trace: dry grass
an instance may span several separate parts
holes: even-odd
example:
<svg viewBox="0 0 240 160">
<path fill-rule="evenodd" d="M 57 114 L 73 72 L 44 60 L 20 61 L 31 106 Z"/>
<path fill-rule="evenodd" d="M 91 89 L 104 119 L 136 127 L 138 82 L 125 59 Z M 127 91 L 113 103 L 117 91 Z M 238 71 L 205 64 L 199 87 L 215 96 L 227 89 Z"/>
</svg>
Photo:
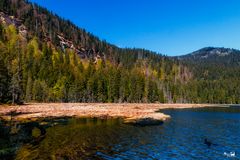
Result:
<svg viewBox="0 0 240 160">
<path fill-rule="evenodd" d="M 175 108 L 194 108 L 198 107 L 215 106 L 208 104 L 142 104 L 144 103 L 138 104 L 132 104 L 124 103 L 120 104 L 98 103 L 32 103 L 18 106 L 0 106 L 0 117 L 4 119 L 21 120 L 32 120 L 40 118 L 53 117 L 87 117 L 110 118 L 115 118 L 119 117 L 124 118 L 128 120 L 132 120 L 148 118 L 165 121 L 167 119 L 171 117 L 157 111 L 160 109 Z M 12 112 L 15 115 L 10 116 Z"/>
</svg>

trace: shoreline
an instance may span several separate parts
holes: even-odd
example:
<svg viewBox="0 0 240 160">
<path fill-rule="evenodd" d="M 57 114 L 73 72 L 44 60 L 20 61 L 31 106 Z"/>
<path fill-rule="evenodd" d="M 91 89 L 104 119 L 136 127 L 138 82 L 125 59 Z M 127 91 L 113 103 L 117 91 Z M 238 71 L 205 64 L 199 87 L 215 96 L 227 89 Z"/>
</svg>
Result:
<svg viewBox="0 0 240 160">
<path fill-rule="evenodd" d="M 124 118 L 124 123 L 135 124 L 144 124 L 148 125 L 159 124 L 171 118 L 170 116 L 159 112 L 159 110 L 164 109 L 180 109 L 191 108 L 214 107 L 226 107 L 230 105 L 208 104 L 167 104 L 131 103 L 69 103 L 29 103 L 22 105 L 14 106 L 10 106 L 0 105 L 0 119 L 8 121 L 35 121 L 44 118 L 74 117 L 79 118 L 84 118 L 88 117 L 93 118 L 101 118 L 105 119 L 112 118 Z"/>
</svg>

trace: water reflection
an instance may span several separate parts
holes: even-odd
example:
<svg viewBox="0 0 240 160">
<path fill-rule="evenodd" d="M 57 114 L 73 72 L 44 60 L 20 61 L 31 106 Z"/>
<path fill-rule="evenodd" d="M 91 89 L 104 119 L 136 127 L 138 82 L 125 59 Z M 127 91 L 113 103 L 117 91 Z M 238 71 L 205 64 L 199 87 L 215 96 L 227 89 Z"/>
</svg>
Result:
<svg viewBox="0 0 240 160">
<path fill-rule="evenodd" d="M 32 144 L 28 144 L 21 146 L 17 153 L 16 159 L 69 159 L 78 159 L 76 158 L 85 159 L 101 159 L 96 156 L 96 152 L 109 151 L 109 154 L 116 154 L 112 152 L 111 145 L 114 145 L 115 143 L 119 143 L 119 139 L 114 136 L 118 130 L 116 127 L 121 123 L 120 119 L 109 120 L 93 119 L 67 119 L 67 121 L 63 119 L 63 120 L 57 122 L 53 121 L 49 124 L 54 124 L 54 126 L 47 128 L 47 132 L 45 137 L 38 145 Z"/>
</svg>

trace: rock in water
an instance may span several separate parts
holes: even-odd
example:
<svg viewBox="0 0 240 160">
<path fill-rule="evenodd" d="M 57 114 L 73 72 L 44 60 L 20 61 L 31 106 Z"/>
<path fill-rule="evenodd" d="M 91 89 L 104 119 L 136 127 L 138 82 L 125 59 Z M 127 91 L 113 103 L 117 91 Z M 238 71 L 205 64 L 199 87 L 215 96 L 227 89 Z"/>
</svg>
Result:
<svg viewBox="0 0 240 160">
<path fill-rule="evenodd" d="M 124 122 L 124 123 L 129 124 L 135 125 L 138 126 L 142 126 L 142 127 L 146 126 L 159 125 L 163 124 L 163 121 L 161 120 L 159 120 L 151 118 L 143 118 L 139 119 L 126 119 Z"/>
</svg>

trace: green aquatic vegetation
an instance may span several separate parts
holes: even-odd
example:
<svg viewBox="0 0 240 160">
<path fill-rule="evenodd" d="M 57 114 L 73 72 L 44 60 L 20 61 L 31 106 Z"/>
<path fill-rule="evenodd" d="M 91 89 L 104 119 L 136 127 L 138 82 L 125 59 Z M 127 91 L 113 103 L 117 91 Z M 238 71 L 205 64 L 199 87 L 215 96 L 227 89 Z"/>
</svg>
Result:
<svg viewBox="0 0 240 160">
<path fill-rule="evenodd" d="M 41 130 L 39 128 L 35 127 L 32 131 L 32 136 L 35 138 L 39 137 L 40 135 L 41 137 Z"/>
</svg>

